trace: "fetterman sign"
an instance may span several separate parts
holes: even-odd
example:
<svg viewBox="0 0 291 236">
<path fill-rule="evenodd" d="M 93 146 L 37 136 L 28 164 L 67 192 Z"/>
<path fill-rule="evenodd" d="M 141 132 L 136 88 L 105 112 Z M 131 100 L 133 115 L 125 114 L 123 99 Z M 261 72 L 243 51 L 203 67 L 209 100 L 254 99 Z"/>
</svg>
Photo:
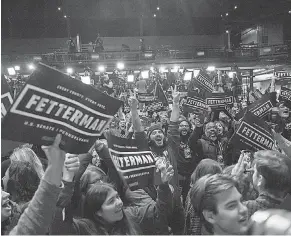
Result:
<svg viewBox="0 0 291 236">
<path fill-rule="evenodd" d="M 240 124 L 238 129 L 232 137 L 230 141 L 233 145 L 243 150 L 245 149 L 254 151 L 261 150 L 271 150 L 275 149 L 274 142 L 270 128 L 267 123 L 262 120 L 250 112 L 247 112 Z"/>
<path fill-rule="evenodd" d="M 49 145 L 57 133 L 61 133 L 63 137 L 62 148 L 68 152 L 77 154 L 87 152 L 96 140 L 102 133 L 122 104 L 122 102 L 99 91 L 92 87 L 70 77 L 43 64 L 39 65 L 11 107 L 2 124 L 2 138 L 5 139 L 43 145 Z"/>
</svg>

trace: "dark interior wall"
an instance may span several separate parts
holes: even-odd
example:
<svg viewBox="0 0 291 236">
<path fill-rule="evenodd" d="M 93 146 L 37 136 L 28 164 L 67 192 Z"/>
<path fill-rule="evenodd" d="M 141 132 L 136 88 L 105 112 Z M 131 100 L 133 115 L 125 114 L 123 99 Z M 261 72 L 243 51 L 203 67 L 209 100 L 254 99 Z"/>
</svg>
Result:
<svg viewBox="0 0 291 236">
<path fill-rule="evenodd" d="M 140 36 L 141 16 L 142 14 L 143 36 L 149 36 L 207 35 L 218 35 L 223 32 L 223 23 L 220 17 L 219 0 L 116 0 L 62 0 L 62 12 L 56 10 L 60 1 L 54 0 L 2 0 L 2 38 L 12 37 L 19 38 L 58 38 L 67 36 L 67 24 L 69 20 L 72 35 L 80 34 L 84 40 L 89 42 L 96 37 L 98 31 L 104 36 L 113 37 Z M 70 16 L 70 20 L 64 19 L 64 15 Z M 160 11 L 155 10 L 158 5 L 160 7 Z M 153 16 L 154 13 L 158 15 L 155 19 Z"/>
</svg>

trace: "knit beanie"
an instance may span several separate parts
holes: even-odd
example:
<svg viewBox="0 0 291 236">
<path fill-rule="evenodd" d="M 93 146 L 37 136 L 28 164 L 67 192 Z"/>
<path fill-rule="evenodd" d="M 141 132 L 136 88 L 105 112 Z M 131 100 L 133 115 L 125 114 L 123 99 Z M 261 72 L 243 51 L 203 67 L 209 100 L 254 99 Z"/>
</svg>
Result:
<svg viewBox="0 0 291 236">
<path fill-rule="evenodd" d="M 155 125 L 151 125 L 148 129 L 147 132 L 148 140 L 150 137 L 151 133 L 155 130 L 161 130 L 164 134 L 164 132 L 161 125 L 159 124 L 153 124 Z"/>
</svg>

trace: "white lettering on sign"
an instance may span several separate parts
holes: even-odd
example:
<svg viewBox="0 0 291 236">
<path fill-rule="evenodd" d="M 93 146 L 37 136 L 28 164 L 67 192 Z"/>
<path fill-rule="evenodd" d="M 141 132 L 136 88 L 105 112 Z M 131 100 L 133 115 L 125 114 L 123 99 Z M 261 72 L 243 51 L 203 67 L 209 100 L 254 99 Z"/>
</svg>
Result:
<svg viewBox="0 0 291 236">
<path fill-rule="evenodd" d="M 265 103 L 255 109 L 252 109 L 251 112 L 255 115 L 261 118 L 262 117 L 266 114 L 267 114 L 269 110 L 273 107 L 271 102 L 269 101 Z"/>
<path fill-rule="evenodd" d="M 260 131 L 254 127 L 243 121 L 240 126 L 237 132 L 238 135 L 254 144 L 262 149 L 275 149 L 274 145 L 274 141 L 269 137 L 265 134 Z"/>
<path fill-rule="evenodd" d="M 62 125 L 67 127 L 79 133 L 90 136 L 99 136 L 100 134 L 112 118 L 112 116 L 101 113 L 88 107 L 83 104 L 68 98 L 60 95 L 37 87 L 29 84 L 27 84 L 14 103 L 11 108 L 11 112 L 28 117 L 30 117 Z M 43 98 L 41 95 L 32 94 L 25 105 L 25 109 L 19 106 L 20 103 L 27 94 L 28 90 L 36 91 L 37 92 L 43 94 Z M 83 130 L 77 128 L 68 123 L 70 122 L 81 127 L 95 132 L 87 132 Z M 47 95 L 55 99 L 50 99 L 44 95 Z M 50 115 L 50 117 L 43 116 L 45 115 L 43 114 Z M 65 123 L 65 120 L 70 121 Z"/>
</svg>

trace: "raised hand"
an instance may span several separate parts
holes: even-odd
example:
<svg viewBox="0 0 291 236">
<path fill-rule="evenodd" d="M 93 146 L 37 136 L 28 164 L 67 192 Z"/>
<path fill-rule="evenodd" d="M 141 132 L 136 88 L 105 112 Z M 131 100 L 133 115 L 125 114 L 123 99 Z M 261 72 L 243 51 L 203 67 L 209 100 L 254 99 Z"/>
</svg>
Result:
<svg viewBox="0 0 291 236">
<path fill-rule="evenodd" d="M 66 182 L 71 182 L 73 179 L 75 175 L 78 171 L 80 166 L 80 164 L 79 160 L 78 155 L 74 154 L 66 154 L 65 165 L 64 163 L 63 172 L 63 180 L 68 181 Z"/>
<path fill-rule="evenodd" d="M 50 146 L 43 146 L 41 147 L 44 152 L 45 153 L 47 158 L 49 162 L 49 164 L 56 165 L 56 166 L 60 164 L 60 163 L 64 163 L 65 159 L 65 151 L 61 150 L 59 146 L 61 142 L 62 137 L 61 134 L 58 134 L 55 139 L 52 145 Z"/>
<path fill-rule="evenodd" d="M 158 159 L 156 162 L 156 166 L 157 170 L 159 170 L 161 174 L 161 179 L 162 183 L 168 183 L 172 178 L 174 174 L 174 170 L 172 166 L 173 165 L 168 165 L 168 167 L 167 168 L 167 163 L 162 159 Z"/>
<path fill-rule="evenodd" d="M 138 101 L 136 95 L 136 91 L 132 92 L 131 90 L 130 92 L 130 96 L 129 100 L 130 100 L 131 109 L 136 110 L 138 109 Z"/>
<path fill-rule="evenodd" d="M 180 92 L 177 91 L 177 86 L 176 84 L 174 89 L 171 87 L 173 102 L 173 103 L 178 104 L 179 104 L 180 98 Z"/>
<path fill-rule="evenodd" d="M 241 154 L 237 164 L 236 164 L 232 170 L 231 174 L 234 176 L 242 176 L 245 171 L 246 168 L 248 164 L 245 160 L 245 158 L 244 151 L 241 151 Z"/>
</svg>

